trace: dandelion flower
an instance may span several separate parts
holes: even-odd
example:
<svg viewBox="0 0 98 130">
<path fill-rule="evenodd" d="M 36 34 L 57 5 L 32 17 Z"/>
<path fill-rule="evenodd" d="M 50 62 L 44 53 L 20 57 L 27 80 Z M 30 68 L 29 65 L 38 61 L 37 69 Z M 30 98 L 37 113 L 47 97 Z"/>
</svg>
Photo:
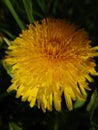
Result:
<svg viewBox="0 0 98 130">
<path fill-rule="evenodd" d="M 12 44 L 8 47 L 7 54 L 5 62 L 12 67 L 10 73 L 12 77 L 11 84 L 7 91 L 9 92 L 16 89 L 16 96 L 17 98 L 21 97 L 22 101 L 26 101 L 26 100 L 30 102 L 30 106 L 33 107 L 37 102 L 38 108 L 42 108 L 45 113 L 46 109 L 51 111 L 53 107 L 58 111 L 62 110 L 61 109 L 62 95 L 64 95 L 65 101 L 67 106 L 69 110 L 73 110 L 73 101 L 77 100 L 84 100 L 88 90 L 90 90 L 87 80 L 90 82 L 94 81 L 90 75 L 96 76 L 98 74 L 95 69 L 96 64 L 93 59 L 94 56 L 98 56 L 97 49 L 98 51 L 98 47 L 93 47 L 90 45 L 91 41 L 90 41 L 86 32 L 82 29 L 78 29 L 76 26 L 69 23 L 64 20 L 47 18 L 39 22 L 35 22 L 33 25 L 29 25 L 27 30 L 23 30 L 21 34 L 15 40 L 10 43 Z"/>
</svg>

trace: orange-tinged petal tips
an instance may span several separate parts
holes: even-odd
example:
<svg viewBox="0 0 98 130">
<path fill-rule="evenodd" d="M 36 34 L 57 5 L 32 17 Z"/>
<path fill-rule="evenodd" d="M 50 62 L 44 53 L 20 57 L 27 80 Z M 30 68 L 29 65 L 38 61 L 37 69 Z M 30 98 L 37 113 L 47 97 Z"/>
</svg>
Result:
<svg viewBox="0 0 98 130">
<path fill-rule="evenodd" d="M 16 98 L 22 97 L 22 101 L 26 101 L 30 102 L 30 106 L 33 107 L 36 103 L 38 106 L 38 108 L 42 108 L 43 111 L 46 112 L 46 109 L 51 111 L 53 109 L 53 105 L 56 110 L 59 111 L 61 110 L 62 95 L 64 92 L 65 101 L 67 106 L 69 110 L 73 110 L 73 101 L 77 100 L 84 100 L 85 95 L 88 94 L 86 90 L 90 90 L 87 81 L 93 82 L 93 78 L 89 75 L 98 76 L 98 71 L 97 73 L 95 69 L 96 65 L 92 57 L 98 56 L 98 46 L 94 47 L 90 45 L 91 42 L 87 34 L 83 29 L 78 29 L 75 25 L 67 23 L 65 20 L 48 18 L 39 22 L 35 22 L 32 26 L 32 24 L 28 25 L 28 30 L 23 30 L 21 34 L 15 40 L 11 42 L 11 44 L 8 48 L 7 52 L 7 56 L 5 57 L 4 61 L 7 65 L 11 66 L 10 74 L 12 78 L 12 83 L 9 87 L 7 91 L 9 92 L 16 89 Z"/>
</svg>

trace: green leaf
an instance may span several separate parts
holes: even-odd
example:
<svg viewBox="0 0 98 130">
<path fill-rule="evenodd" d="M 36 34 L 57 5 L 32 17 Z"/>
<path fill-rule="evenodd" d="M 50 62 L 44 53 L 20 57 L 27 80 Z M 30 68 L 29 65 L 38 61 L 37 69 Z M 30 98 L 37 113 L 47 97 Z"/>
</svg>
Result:
<svg viewBox="0 0 98 130">
<path fill-rule="evenodd" d="M 87 106 L 86 108 L 87 112 L 88 110 L 92 119 L 92 117 L 94 112 L 98 104 L 98 94 L 96 88 L 91 96 L 90 101 Z"/>
<path fill-rule="evenodd" d="M 91 126 L 90 130 L 98 130 L 98 124 L 94 123 L 96 122 L 91 121 L 92 128 Z"/>
<path fill-rule="evenodd" d="M 46 13 L 47 10 L 44 0 L 37 0 L 37 2 L 43 13 Z"/>
<path fill-rule="evenodd" d="M 12 122 L 10 122 L 9 125 L 9 130 L 24 130 L 16 124 Z"/>
<path fill-rule="evenodd" d="M 45 17 L 42 15 L 42 14 L 35 10 L 33 10 L 33 15 L 35 15 L 41 18 Z"/>
<path fill-rule="evenodd" d="M 9 46 L 11 45 L 10 40 L 5 37 L 3 37 L 4 42 Z"/>
<path fill-rule="evenodd" d="M 0 31 L 7 35 L 8 36 L 12 39 L 16 38 L 15 37 L 11 32 L 3 28 L 0 28 Z"/>
<path fill-rule="evenodd" d="M 23 0 L 23 2 L 27 15 L 29 22 L 30 23 L 34 23 L 34 19 L 32 13 L 33 15 L 32 4 L 32 0 L 29 0 L 29 3 L 28 0 Z"/>
<path fill-rule="evenodd" d="M 16 21 L 20 28 L 21 29 L 25 29 L 25 27 L 23 23 L 16 12 L 11 2 L 9 1 L 11 0 L 3 0 L 4 3 L 8 8 L 10 12 Z"/>
</svg>

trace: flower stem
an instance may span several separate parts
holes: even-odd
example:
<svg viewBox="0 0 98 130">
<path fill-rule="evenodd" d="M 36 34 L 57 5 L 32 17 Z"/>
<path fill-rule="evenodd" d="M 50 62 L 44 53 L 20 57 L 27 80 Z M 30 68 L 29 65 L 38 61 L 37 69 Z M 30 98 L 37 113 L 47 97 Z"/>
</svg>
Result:
<svg viewBox="0 0 98 130">
<path fill-rule="evenodd" d="M 12 2 L 11 4 L 10 0 L 3 0 L 3 1 L 8 8 L 10 12 L 16 21 L 20 28 L 21 29 L 25 29 L 25 27 L 23 23 L 20 19 L 13 7 Z"/>
</svg>

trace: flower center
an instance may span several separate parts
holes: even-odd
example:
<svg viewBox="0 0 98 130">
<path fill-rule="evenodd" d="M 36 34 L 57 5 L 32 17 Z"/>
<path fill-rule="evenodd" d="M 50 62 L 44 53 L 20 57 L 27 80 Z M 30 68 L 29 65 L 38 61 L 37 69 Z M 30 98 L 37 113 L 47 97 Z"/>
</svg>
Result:
<svg viewBox="0 0 98 130">
<path fill-rule="evenodd" d="M 59 47 L 60 49 L 59 45 L 60 47 L 60 42 L 55 40 L 51 40 L 53 41 L 49 41 L 50 45 L 49 43 L 46 49 L 47 58 L 48 57 L 49 57 L 53 59 L 55 59 L 59 57 Z"/>
</svg>

